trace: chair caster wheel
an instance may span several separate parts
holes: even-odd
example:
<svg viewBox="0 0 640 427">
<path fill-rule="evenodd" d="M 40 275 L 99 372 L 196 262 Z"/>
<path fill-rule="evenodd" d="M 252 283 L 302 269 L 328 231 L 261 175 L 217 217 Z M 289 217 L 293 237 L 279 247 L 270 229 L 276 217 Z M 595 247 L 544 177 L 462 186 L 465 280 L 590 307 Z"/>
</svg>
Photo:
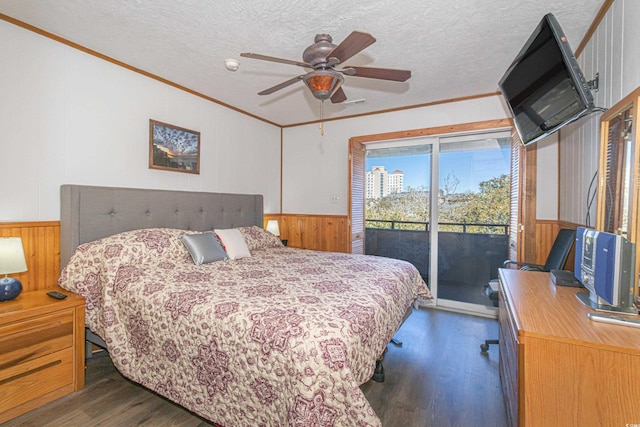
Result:
<svg viewBox="0 0 640 427">
<path fill-rule="evenodd" d="M 489 345 L 487 344 L 481 344 L 480 347 L 482 353 L 487 353 L 488 349 L 489 349 Z"/>
</svg>

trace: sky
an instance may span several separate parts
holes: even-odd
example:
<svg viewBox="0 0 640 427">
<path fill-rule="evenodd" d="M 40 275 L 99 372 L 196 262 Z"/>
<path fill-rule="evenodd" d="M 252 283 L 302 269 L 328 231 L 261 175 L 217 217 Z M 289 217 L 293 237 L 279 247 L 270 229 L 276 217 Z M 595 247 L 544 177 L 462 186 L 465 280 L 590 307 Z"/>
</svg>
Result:
<svg viewBox="0 0 640 427">
<path fill-rule="evenodd" d="M 460 181 L 454 192 L 479 191 L 479 182 L 504 174 L 509 174 L 509 148 L 499 150 L 486 150 L 440 153 L 440 182 L 449 174 Z M 404 172 L 404 189 L 411 187 L 416 188 L 420 186 L 428 187 L 430 168 L 430 154 L 421 154 L 419 155 L 366 158 L 366 171 L 371 171 L 373 166 L 384 166 L 389 173 L 399 169 Z"/>
</svg>

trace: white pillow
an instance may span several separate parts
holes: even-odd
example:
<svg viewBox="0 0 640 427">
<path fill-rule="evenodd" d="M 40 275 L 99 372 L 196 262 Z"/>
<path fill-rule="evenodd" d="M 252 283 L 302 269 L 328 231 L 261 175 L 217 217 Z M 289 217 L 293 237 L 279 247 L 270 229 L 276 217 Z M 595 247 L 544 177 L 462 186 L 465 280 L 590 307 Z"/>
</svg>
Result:
<svg viewBox="0 0 640 427">
<path fill-rule="evenodd" d="M 214 231 L 221 240 L 225 250 L 230 259 L 233 260 L 251 256 L 249 249 L 241 233 L 238 229 L 215 229 Z"/>
</svg>

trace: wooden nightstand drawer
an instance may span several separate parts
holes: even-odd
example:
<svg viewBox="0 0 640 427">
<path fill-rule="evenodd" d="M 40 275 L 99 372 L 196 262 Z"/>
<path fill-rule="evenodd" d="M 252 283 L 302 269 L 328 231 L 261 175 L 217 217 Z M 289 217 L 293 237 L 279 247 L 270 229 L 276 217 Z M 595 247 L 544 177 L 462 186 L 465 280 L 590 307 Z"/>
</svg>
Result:
<svg viewBox="0 0 640 427">
<path fill-rule="evenodd" d="M 65 395 L 83 388 L 84 382 L 84 298 L 57 288 L 51 288 L 21 293 L 16 299 L 0 303 L 0 424 Z M 60 300 L 49 297 L 46 293 L 51 290 L 66 293 L 67 298 Z"/>
<path fill-rule="evenodd" d="M 55 391 L 67 393 L 73 391 L 73 348 L 69 348 L 34 359 L 0 371 L 0 413 L 41 397 Z"/>
<path fill-rule="evenodd" d="M 73 347 L 73 338 L 74 314 L 73 310 L 58 312 L 8 324 L 0 327 L 0 371 L 63 349 Z"/>
</svg>

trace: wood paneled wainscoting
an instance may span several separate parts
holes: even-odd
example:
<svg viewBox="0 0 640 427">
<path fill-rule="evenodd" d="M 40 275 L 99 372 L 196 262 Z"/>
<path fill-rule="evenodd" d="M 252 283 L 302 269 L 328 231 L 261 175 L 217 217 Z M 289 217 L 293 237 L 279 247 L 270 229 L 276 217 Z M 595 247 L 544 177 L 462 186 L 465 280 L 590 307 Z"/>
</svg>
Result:
<svg viewBox="0 0 640 427">
<path fill-rule="evenodd" d="M 348 224 L 348 217 L 345 215 L 317 215 L 295 214 L 264 214 L 265 227 L 268 220 L 279 220 L 280 238 L 288 241 L 288 246 L 298 248 L 326 251 L 351 253 L 351 242 L 349 237 Z"/>
<path fill-rule="evenodd" d="M 28 271 L 13 275 L 21 281 L 26 290 L 44 289 L 56 283 L 60 273 L 60 245 L 59 238 L 60 228 L 59 221 L 44 221 L 42 222 L 22 222 L 0 223 L 0 237 L 21 237 L 23 242 Z M 348 234 L 348 217 L 344 215 L 267 214 L 266 214 L 264 216 L 265 224 L 270 219 L 278 220 L 282 239 L 288 239 L 288 246 L 318 250 L 350 253 L 350 240 Z M 579 224 L 550 220 L 537 220 L 536 225 L 536 262 L 543 265 L 560 228 L 577 228 Z M 566 269 L 573 269 L 573 250 L 567 262 Z"/>
<path fill-rule="evenodd" d="M 348 217 L 339 215 L 314 215 L 292 214 L 264 214 L 265 229 L 268 220 L 279 220 L 280 238 L 288 240 L 288 245 L 293 247 L 317 250 L 341 252 L 350 253 L 350 241 L 348 233 Z M 544 264 L 560 228 L 576 229 L 580 224 L 571 223 L 553 220 L 536 220 L 535 245 L 536 259 L 526 261 Z M 573 270 L 575 249 L 572 249 L 564 269 Z"/>
<path fill-rule="evenodd" d="M 48 288 L 55 285 L 60 274 L 60 221 L 43 221 L 41 222 L 14 222 L 0 223 L 0 237 L 22 237 L 28 271 L 13 275 L 22 282 L 25 291 Z M 290 247 L 349 253 L 351 248 L 348 232 L 348 217 L 344 215 L 269 214 L 264 214 L 265 228 L 267 220 L 274 219 L 279 221 L 281 239 L 286 239 Z M 537 220 L 536 225 L 536 262 L 543 265 L 560 228 L 577 228 L 578 224 L 552 220 Z M 574 248 L 567 262 L 566 269 L 572 270 L 574 262 Z"/>
<path fill-rule="evenodd" d="M 10 275 L 21 281 L 23 288 L 23 292 L 49 288 L 56 285 L 60 272 L 60 226 L 59 221 L 45 221 L 43 222 L 12 222 L 0 223 L 0 237 L 21 237 L 24 249 L 27 266 L 27 272 Z"/>
</svg>

